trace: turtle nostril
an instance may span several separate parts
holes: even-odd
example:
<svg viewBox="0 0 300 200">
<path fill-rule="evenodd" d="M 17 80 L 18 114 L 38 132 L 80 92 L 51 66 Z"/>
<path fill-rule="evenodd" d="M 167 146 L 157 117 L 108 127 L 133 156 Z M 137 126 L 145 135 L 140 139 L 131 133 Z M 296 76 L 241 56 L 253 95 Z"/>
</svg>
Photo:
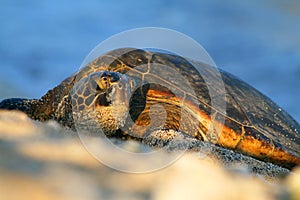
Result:
<svg viewBox="0 0 300 200">
<path fill-rule="evenodd" d="M 120 83 L 118 83 L 118 88 L 121 89 L 123 88 L 123 85 Z"/>
</svg>

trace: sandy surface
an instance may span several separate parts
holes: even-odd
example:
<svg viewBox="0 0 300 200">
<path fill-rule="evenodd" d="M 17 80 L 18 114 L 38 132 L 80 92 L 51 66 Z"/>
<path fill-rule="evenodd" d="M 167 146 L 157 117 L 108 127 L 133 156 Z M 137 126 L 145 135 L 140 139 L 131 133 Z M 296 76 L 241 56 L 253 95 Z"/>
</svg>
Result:
<svg viewBox="0 0 300 200">
<path fill-rule="evenodd" d="M 208 156 L 200 158 L 197 153 L 187 153 L 170 166 L 153 172 L 136 174 L 120 172 L 104 165 L 93 157 L 84 147 L 77 134 L 63 129 L 55 122 L 40 123 L 30 120 L 24 113 L 16 112 L 0 111 L 0 199 L 28 199 L 51 200 L 70 199 L 74 200 L 81 199 L 185 199 L 300 199 L 300 168 L 296 168 L 289 175 L 284 178 L 271 179 L 267 180 L 261 176 L 251 174 L 241 168 L 226 168 Z M 170 154 L 162 152 L 162 156 L 167 159 Z M 127 162 L 133 165 L 137 164 L 125 159 L 121 162 Z M 112 159 L 117 155 L 111 155 Z"/>
</svg>

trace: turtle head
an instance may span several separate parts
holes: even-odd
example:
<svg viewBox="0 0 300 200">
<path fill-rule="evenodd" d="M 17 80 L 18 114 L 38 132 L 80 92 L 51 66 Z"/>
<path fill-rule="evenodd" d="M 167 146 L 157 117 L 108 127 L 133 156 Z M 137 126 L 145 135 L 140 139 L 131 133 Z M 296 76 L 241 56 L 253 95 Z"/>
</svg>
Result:
<svg viewBox="0 0 300 200">
<path fill-rule="evenodd" d="M 111 135 L 118 129 L 124 125 L 127 117 L 128 116 L 130 96 L 134 86 L 134 81 L 123 74 L 117 72 L 101 71 L 90 74 L 89 76 L 82 79 L 75 85 L 70 94 L 73 116 L 76 129 L 82 129 L 91 131 L 97 133 L 101 130 L 107 135 Z"/>
</svg>

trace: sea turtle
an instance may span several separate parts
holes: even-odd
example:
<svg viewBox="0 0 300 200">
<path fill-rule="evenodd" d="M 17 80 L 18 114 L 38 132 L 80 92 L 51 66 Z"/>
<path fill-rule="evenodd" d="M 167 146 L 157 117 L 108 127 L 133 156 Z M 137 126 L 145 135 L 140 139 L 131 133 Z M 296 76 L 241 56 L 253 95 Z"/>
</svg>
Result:
<svg viewBox="0 0 300 200">
<path fill-rule="evenodd" d="M 53 119 L 63 125 L 76 129 L 86 129 L 94 131 L 101 130 L 107 135 L 112 136 L 116 134 L 128 135 L 132 138 L 144 138 L 150 134 L 155 133 L 159 130 L 165 130 L 157 135 L 161 138 L 173 139 L 174 135 L 167 131 L 175 130 L 196 139 L 213 142 L 217 145 L 240 152 L 263 161 L 271 162 L 280 166 L 291 169 L 300 163 L 300 125 L 288 114 L 267 97 L 243 81 L 227 72 L 220 70 L 223 86 L 216 81 L 217 77 L 213 72 L 213 67 L 207 64 L 189 59 L 167 52 L 129 48 L 123 48 L 114 50 L 100 56 L 63 81 L 60 85 L 49 91 L 40 99 L 31 100 L 23 99 L 4 99 L 0 104 L 0 109 L 20 110 L 26 113 L 33 119 L 42 121 Z M 222 87 L 225 88 L 224 98 L 226 109 L 222 110 L 212 103 L 212 93 L 215 99 L 220 92 L 220 106 L 222 103 Z M 195 64 L 200 68 L 200 72 L 195 69 Z"/>
</svg>

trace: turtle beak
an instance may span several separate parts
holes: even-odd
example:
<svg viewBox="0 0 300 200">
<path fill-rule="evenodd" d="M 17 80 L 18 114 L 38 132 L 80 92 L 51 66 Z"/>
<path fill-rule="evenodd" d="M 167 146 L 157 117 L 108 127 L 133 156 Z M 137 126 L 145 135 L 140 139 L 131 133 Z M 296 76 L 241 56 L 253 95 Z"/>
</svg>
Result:
<svg viewBox="0 0 300 200">
<path fill-rule="evenodd" d="M 129 103 L 132 91 L 132 80 L 128 78 L 124 75 L 120 75 L 119 79 L 113 82 L 112 78 L 111 81 L 111 86 L 108 93 L 107 97 L 107 101 L 111 102 L 112 106 L 117 105 L 123 105 L 129 107 Z"/>
<path fill-rule="evenodd" d="M 115 82 L 111 82 L 111 85 L 109 89 L 110 91 L 107 92 L 107 102 L 109 102 L 109 108 L 113 117 L 113 118 L 116 123 L 118 128 L 123 127 L 124 127 L 129 111 L 129 103 L 131 95 L 131 85 L 126 75 L 120 75 L 119 79 Z"/>
</svg>

